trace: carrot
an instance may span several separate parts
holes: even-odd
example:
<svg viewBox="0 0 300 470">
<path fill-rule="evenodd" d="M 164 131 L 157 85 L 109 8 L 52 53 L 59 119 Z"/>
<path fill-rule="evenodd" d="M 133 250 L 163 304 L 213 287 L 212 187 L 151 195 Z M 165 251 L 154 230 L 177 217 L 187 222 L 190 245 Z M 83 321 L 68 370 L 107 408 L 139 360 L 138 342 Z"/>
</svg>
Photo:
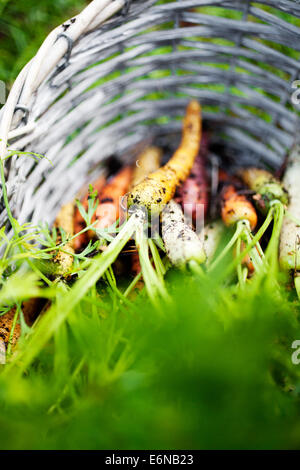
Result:
<svg viewBox="0 0 300 470">
<path fill-rule="evenodd" d="M 249 254 L 246 254 L 242 261 L 242 264 L 246 266 L 248 270 L 249 275 L 251 275 L 254 273 L 255 269 L 252 258 L 251 257 Z M 244 242 L 241 242 L 241 252 L 245 250 L 247 246 L 246 245 Z M 260 256 L 260 255 L 258 252 L 258 256 Z"/>
<path fill-rule="evenodd" d="M 253 237 L 251 231 L 254 230 L 257 224 L 257 215 L 254 206 L 248 200 L 245 195 L 239 194 L 237 190 L 233 184 L 228 183 L 230 180 L 226 180 L 226 182 L 222 190 L 222 203 L 221 212 L 223 221 L 226 226 L 235 226 L 236 228 L 235 233 L 219 255 L 215 261 L 210 265 L 209 270 L 214 269 L 231 249 L 236 243 L 236 250 L 238 254 L 241 252 L 241 247 L 242 241 L 246 241 L 248 246 L 252 241 Z M 258 241 L 254 247 L 250 248 L 249 252 L 252 259 L 255 270 L 261 270 L 263 266 L 262 251 Z M 239 264 L 237 268 L 239 281 L 240 285 L 244 284 L 245 278 L 241 268 L 241 264 Z"/>
<path fill-rule="evenodd" d="M 239 175 L 245 184 L 253 191 L 258 194 L 255 198 L 258 209 L 265 214 L 270 208 L 270 203 L 275 200 L 279 200 L 284 205 L 288 204 L 288 196 L 287 192 L 279 180 L 266 170 L 253 167 L 240 170 Z"/>
<path fill-rule="evenodd" d="M 22 310 L 24 318 L 25 321 L 28 326 L 32 326 L 37 317 L 41 311 L 45 304 L 45 300 L 40 298 L 32 298 L 22 303 Z"/>
<path fill-rule="evenodd" d="M 184 214 L 189 217 L 196 225 L 197 219 L 200 215 L 199 208 L 203 206 L 203 215 L 206 216 L 209 204 L 209 190 L 208 177 L 206 169 L 206 156 L 208 148 L 208 138 L 206 134 L 203 134 L 201 142 L 200 151 L 196 158 L 190 174 L 182 186 L 179 187 L 178 193 L 179 197 L 175 200 L 181 203 L 184 209 Z"/>
<path fill-rule="evenodd" d="M 132 254 L 131 259 L 131 270 L 133 275 L 136 276 L 141 272 L 141 267 L 140 265 L 138 252 L 136 252 Z"/>
<path fill-rule="evenodd" d="M 6 363 L 6 346 L 4 341 L 0 336 L 0 365 L 2 365 Z"/>
<path fill-rule="evenodd" d="M 289 157 L 287 166 L 283 181 L 284 184 L 288 192 L 290 199 L 286 214 L 283 220 L 280 239 L 280 257 L 279 259 L 281 268 L 286 271 L 295 270 L 295 281 L 298 286 L 299 281 L 296 279 L 299 279 L 298 273 L 300 270 L 300 189 L 299 185 L 300 177 L 300 151 L 298 146 L 295 146 Z"/>
<path fill-rule="evenodd" d="M 182 21 L 182 19 L 179 23 L 180 27 L 184 28 L 185 27 L 194 27 L 199 25 L 197 23 L 193 23 L 186 21 Z M 190 8 L 192 9 L 187 10 L 187 12 L 196 12 L 198 11 L 194 8 Z"/>
<path fill-rule="evenodd" d="M 222 193 L 222 219 L 226 226 L 230 226 L 234 225 L 239 221 L 248 220 L 251 230 L 255 228 L 257 224 L 257 215 L 254 207 L 253 206 L 244 195 L 238 193 L 233 185 L 229 184 L 224 187 Z"/>
<path fill-rule="evenodd" d="M 183 267 L 191 261 L 195 261 L 200 264 L 204 262 L 206 258 L 203 245 L 195 232 L 191 228 L 191 227 L 184 222 L 184 216 L 181 207 L 173 200 L 171 200 L 164 209 L 162 213 L 162 236 L 165 246 L 167 254 L 172 264 L 179 267 Z"/>
<path fill-rule="evenodd" d="M 131 186 L 133 187 L 140 183 L 146 177 L 151 173 L 155 171 L 159 168 L 162 155 L 162 151 L 157 147 L 152 146 L 145 149 L 139 156 L 137 160 L 137 164 L 133 174 L 132 182 Z M 137 276 L 141 271 L 141 267 L 139 259 L 139 254 L 137 252 L 132 254 L 131 259 L 131 270 L 134 276 Z M 143 284 L 143 282 L 139 281 L 136 287 L 140 288 Z"/>
<path fill-rule="evenodd" d="M 239 175 L 249 188 L 256 193 L 253 198 L 256 202 L 257 207 L 266 217 L 264 222 L 259 231 L 261 237 L 273 220 L 273 225 L 272 234 L 269 240 L 268 246 L 264 255 L 262 251 L 258 250 L 260 258 L 263 256 L 268 264 L 268 281 L 271 285 L 273 277 L 277 275 L 278 265 L 278 254 L 280 239 L 280 233 L 284 217 L 285 207 L 289 201 L 289 196 L 284 186 L 276 177 L 266 170 L 253 167 L 241 169 Z M 251 273 L 251 262 L 248 267 L 248 272 Z M 257 256 L 256 251 L 253 256 Z"/>
<path fill-rule="evenodd" d="M 136 166 L 133 172 L 133 175 L 131 185 L 132 188 L 141 182 L 151 173 L 155 171 L 159 168 L 162 155 L 162 152 L 160 148 L 154 146 L 150 146 L 145 149 L 138 157 L 136 162 Z"/>
<path fill-rule="evenodd" d="M 219 221 L 212 222 L 204 226 L 204 227 L 198 236 L 204 245 L 204 250 L 207 258 L 206 263 L 207 265 L 210 264 L 217 250 L 217 249 L 225 230 L 224 225 L 221 220 L 217 220 Z"/>
<path fill-rule="evenodd" d="M 120 205 L 122 196 L 124 196 L 128 190 L 132 177 L 133 170 L 130 166 L 126 166 L 115 175 L 106 185 L 101 192 L 99 199 L 99 204 L 96 210 L 95 216 L 96 220 L 95 229 L 103 229 L 109 227 L 116 222 L 120 215 Z"/>
<path fill-rule="evenodd" d="M 224 226 L 221 220 L 217 220 L 217 221 L 207 224 L 199 234 L 199 238 L 204 240 L 204 248 L 207 258 L 206 264 L 209 265 L 213 259 L 216 252 L 219 244 L 224 233 Z M 242 264 L 246 266 L 248 270 L 249 274 L 253 274 L 255 269 L 251 257 L 248 253 L 242 261 Z M 241 240 L 240 248 L 240 252 L 244 251 L 247 245 Z M 237 248 L 234 249 L 235 257 L 237 254 Z"/>
<path fill-rule="evenodd" d="M 11 330 L 13 329 L 13 331 L 11 342 L 12 345 L 14 348 L 21 334 L 21 326 L 18 320 L 13 328 L 15 315 L 17 310 L 16 305 L 5 314 L 0 316 L 0 344 L 2 340 L 5 347 L 4 352 L 9 344 L 9 339 L 11 334 Z M 32 326 L 36 318 L 37 318 L 45 303 L 45 300 L 40 298 L 33 298 L 23 302 L 21 307 L 23 315 L 25 321 L 28 326 Z"/>
<path fill-rule="evenodd" d="M 0 316 L 0 337 L 4 342 L 6 349 L 9 343 L 12 330 L 13 329 L 13 331 L 11 340 L 11 344 L 14 348 L 21 334 L 21 327 L 19 322 L 17 320 L 14 327 L 14 320 L 16 315 L 17 307 L 15 306 L 6 313 Z"/>
<path fill-rule="evenodd" d="M 133 188 L 128 197 L 128 207 L 135 206 L 140 206 L 145 207 L 149 211 L 157 214 L 161 212 L 164 207 L 173 197 L 177 186 L 185 181 L 189 174 L 199 151 L 201 138 L 201 108 L 197 101 L 194 100 L 188 105 L 183 125 L 183 134 L 181 144 L 173 156 L 168 163 L 156 171 L 152 173 L 140 183 Z"/>
<path fill-rule="evenodd" d="M 57 237 L 56 244 L 59 245 L 62 241 L 62 234 L 61 230 L 62 228 L 68 239 L 74 235 L 74 202 L 66 204 L 62 207 L 55 221 L 54 226 L 57 230 Z M 65 244 L 61 250 L 59 250 L 52 261 L 54 266 L 54 274 L 63 276 L 67 275 L 73 264 L 73 259 L 74 247 L 73 240 Z"/>
<path fill-rule="evenodd" d="M 162 310 L 161 301 L 169 303 L 170 297 L 161 276 L 162 272 L 152 265 L 149 255 L 149 246 L 153 248 L 151 241 L 145 235 L 145 229 L 148 225 L 144 208 L 150 209 L 154 203 L 154 213 L 159 214 L 165 205 L 173 196 L 178 185 L 185 181 L 192 167 L 200 148 L 201 132 L 201 110 L 198 102 L 192 101 L 188 106 L 183 128 L 183 135 L 181 145 L 167 164 L 151 174 L 131 190 L 128 199 L 128 206 L 131 210 L 131 214 L 127 222 L 123 224 L 118 234 L 98 259 L 93 262 L 99 278 L 115 260 L 130 238 L 134 235 L 140 258 L 143 278 L 150 300 L 157 309 Z M 98 207 L 98 214 L 100 209 L 101 203 Z M 158 258 L 154 264 L 158 264 Z"/>
<path fill-rule="evenodd" d="M 131 269 L 132 275 L 133 275 L 135 279 L 141 272 L 141 267 L 139 255 L 138 251 L 131 255 Z M 136 283 L 134 288 L 134 292 L 141 291 L 144 287 L 144 282 L 142 278 L 140 278 Z M 134 293 L 130 296 L 131 300 L 135 298 L 135 294 Z"/>
<path fill-rule="evenodd" d="M 8 346 L 10 341 L 13 348 L 15 347 L 20 337 L 21 333 L 21 325 L 18 318 L 15 322 L 15 318 L 17 307 L 15 306 L 5 314 L 0 316 L 0 353 L 1 357 L 4 353 L 4 359 L 6 354 L 6 350 Z M 28 326 L 32 326 L 35 320 L 39 314 L 45 302 L 44 299 L 38 298 L 33 298 L 23 302 L 21 307 L 23 315 L 25 321 Z M 0 364 L 3 363 L 0 358 Z M 12 332 L 12 336 L 10 340 L 10 338 Z"/>
<path fill-rule="evenodd" d="M 250 275 L 254 273 L 255 269 L 250 255 L 248 254 L 246 254 L 241 263 L 244 266 L 248 269 L 248 272 Z M 237 252 L 237 248 L 235 251 L 235 256 L 237 256 L 247 248 L 247 246 L 245 242 L 241 240 L 240 249 L 240 253 Z M 259 253 L 258 254 L 259 256 Z"/>
<path fill-rule="evenodd" d="M 86 226 L 86 224 L 77 206 L 76 206 L 75 210 L 74 219 L 74 233 L 76 234 L 83 230 Z M 82 251 L 83 248 L 87 245 L 89 240 L 88 234 L 89 233 L 85 232 L 74 238 L 74 248 L 76 252 Z M 105 184 L 105 176 L 100 176 L 97 180 L 92 183 L 93 188 L 99 195 Z M 81 200 L 82 205 L 86 211 L 88 210 L 89 190 L 85 190 L 85 193 Z"/>
<path fill-rule="evenodd" d="M 229 174 L 228 172 L 221 168 L 219 168 L 218 175 L 218 180 L 219 184 L 223 185 L 227 183 L 228 184 L 233 184 L 237 187 L 239 187 L 241 184 L 241 180 L 235 175 Z"/>
</svg>

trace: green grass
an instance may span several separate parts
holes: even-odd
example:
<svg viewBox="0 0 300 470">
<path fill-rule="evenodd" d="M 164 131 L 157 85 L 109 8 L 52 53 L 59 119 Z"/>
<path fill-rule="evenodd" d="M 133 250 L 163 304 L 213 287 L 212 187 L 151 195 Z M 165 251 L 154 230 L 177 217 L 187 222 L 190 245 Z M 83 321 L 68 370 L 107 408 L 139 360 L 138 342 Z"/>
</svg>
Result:
<svg viewBox="0 0 300 470">
<path fill-rule="evenodd" d="M 78 281 L 71 285 L 53 281 L 41 270 L 55 247 L 54 234 L 45 227 L 37 229 L 39 236 L 47 237 L 43 250 L 29 244 L 32 238 L 26 226 L 21 227 L 13 220 L 16 234 L 10 242 L 6 239 L 4 228 L 0 232 L 1 243 L 6 250 L 0 261 L 0 315 L 10 306 L 37 295 L 50 299 L 55 307 L 32 329 L 24 329 L 16 352 L 2 369 L 0 375 L 0 449 L 127 449 L 296 448 L 300 448 L 300 365 L 294 365 L 291 361 L 293 340 L 300 339 L 299 302 L 275 264 L 272 270 L 240 289 L 236 288 L 236 274 L 229 255 L 211 274 L 199 277 L 169 269 L 166 279 L 167 288 L 174 302 L 162 311 L 153 307 L 144 289 L 130 304 L 119 296 L 133 279 L 126 279 L 124 287 L 117 279 L 117 286 L 105 275 L 97 281 L 103 258 L 96 261 L 95 270 L 86 256 L 75 260 L 75 269 L 79 275 Z M 85 2 L 64 0 L 49 2 L 19 1 L 15 3 L 3 0 L 0 4 L 2 31 L 0 41 L 0 78 L 11 83 L 20 69 L 35 52 L 47 33 L 59 22 L 77 12 Z"/>
<path fill-rule="evenodd" d="M 0 378 L 0 397 L 2 413 L 0 419 L 1 448 L 269 448 L 294 448 L 299 446 L 299 370 L 291 361 L 291 342 L 299 337 L 298 304 L 287 299 L 274 299 L 272 290 L 262 287 L 254 293 L 246 290 L 234 299 L 229 290 L 209 277 L 201 281 L 174 273 L 169 282 L 177 305 L 159 315 L 142 296 L 136 303 L 137 311 L 121 305 L 112 292 L 110 301 L 102 299 L 93 288 L 72 310 L 64 323 L 22 377 L 15 370 L 6 372 Z M 215 292 L 209 297 L 206 292 Z"/>
<path fill-rule="evenodd" d="M 49 232 L 46 226 L 37 229 L 39 236 L 45 238 L 44 248 L 28 245 L 29 240 L 36 236 L 12 219 L 16 231 L 11 241 L 6 240 L 5 233 L 1 230 L 2 246 L 7 248 L 0 262 L 1 280 L 0 305 L 4 314 L 10 305 L 20 305 L 25 298 L 40 297 L 52 300 L 52 308 L 31 328 L 23 328 L 20 341 L 0 373 L 0 449 L 147 449 L 212 448 L 300 448 L 299 419 L 300 367 L 292 363 L 292 342 L 300 337 L 299 318 L 299 303 L 293 291 L 286 290 L 287 279 L 279 272 L 273 256 L 269 252 L 270 270 L 262 272 L 240 289 L 236 284 L 235 268 L 229 254 L 208 274 L 198 276 L 170 269 L 166 277 L 166 285 L 172 301 L 154 307 L 144 288 L 134 301 L 124 298 L 124 292 L 131 280 L 127 278 L 115 281 L 105 272 L 112 258 L 108 250 L 93 260 L 84 257 L 75 259 L 74 271 L 80 275 L 78 281 L 67 284 L 39 271 L 55 248 L 55 232 Z M 92 203 L 86 220 L 91 221 Z"/>
<path fill-rule="evenodd" d="M 142 296 L 136 303 L 137 311 L 120 305 L 119 300 L 111 292 L 111 301 L 104 300 L 93 289 L 72 309 L 64 323 L 23 376 L 18 375 L 15 370 L 0 376 L 0 395 L 1 409 L 0 426 L 1 448 L 59 448 L 64 449 L 93 448 L 299 448 L 299 368 L 291 363 L 291 342 L 299 337 L 298 304 L 284 299 L 274 299 L 272 290 L 261 287 L 255 294 L 246 290 L 234 299 L 229 291 L 211 278 L 200 280 L 173 274 L 170 284 L 177 305 L 159 315 Z"/>
</svg>

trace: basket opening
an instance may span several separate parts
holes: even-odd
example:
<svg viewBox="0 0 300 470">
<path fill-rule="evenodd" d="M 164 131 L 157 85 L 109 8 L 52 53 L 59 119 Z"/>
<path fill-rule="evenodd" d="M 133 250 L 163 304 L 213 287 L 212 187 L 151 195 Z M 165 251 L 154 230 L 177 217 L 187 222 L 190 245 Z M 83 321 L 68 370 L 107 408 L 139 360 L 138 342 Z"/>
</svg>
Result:
<svg viewBox="0 0 300 470">
<path fill-rule="evenodd" d="M 212 132 L 211 149 L 226 165 L 256 165 L 278 168 L 292 144 L 298 128 L 298 110 L 291 102 L 291 84 L 297 77 L 299 69 L 300 33 L 300 11 L 297 7 L 294 14 L 286 8 L 275 8 L 275 2 L 261 3 L 226 1 L 226 9 L 222 1 L 210 2 L 181 0 L 180 2 L 132 2 L 127 16 L 116 15 L 101 28 L 81 37 L 74 45 L 68 66 L 55 77 L 55 87 L 49 87 L 49 79 L 42 84 L 31 99 L 30 120 L 36 122 L 34 132 L 12 142 L 16 148 L 41 153 L 53 162 L 53 167 L 45 160 L 35 163 L 29 160 L 15 158 L 8 178 L 17 180 L 18 190 L 10 194 L 13 211 L 21 222 L 31 219 L 34 224 L 42 219 L 52 222 L 59 206 L 72 198 L 83 184 L 105 169 L 112 157 L 121 161 L 133 161 L 142 147 L 154 141 L 164 147 L 166 157 L 170 155 L 180 138 L 181 122 L 185 107 L 191 98 L 197 98 L 202 104 L 205 127 Z"/>
</svg>

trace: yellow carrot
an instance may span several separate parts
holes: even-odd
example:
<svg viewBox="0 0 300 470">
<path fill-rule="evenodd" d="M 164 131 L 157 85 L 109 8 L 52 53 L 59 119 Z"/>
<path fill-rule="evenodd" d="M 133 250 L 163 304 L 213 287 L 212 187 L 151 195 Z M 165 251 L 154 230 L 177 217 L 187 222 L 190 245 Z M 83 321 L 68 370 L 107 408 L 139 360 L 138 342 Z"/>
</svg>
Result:
<svg viewBox="0 0 300 470">
<path fill-rule="evenodd" d="M 162 152 L 160 148 L 154 146 L 150 146 L 145 149 L 138 157 L 136 161 L 136 166 L 134 170 L 133 175 L 131 186 L 133 188 L 138 184 L 144 180 L 148 175 L 154 172 L 159 168 L 162 155 Z"/>
</svg>

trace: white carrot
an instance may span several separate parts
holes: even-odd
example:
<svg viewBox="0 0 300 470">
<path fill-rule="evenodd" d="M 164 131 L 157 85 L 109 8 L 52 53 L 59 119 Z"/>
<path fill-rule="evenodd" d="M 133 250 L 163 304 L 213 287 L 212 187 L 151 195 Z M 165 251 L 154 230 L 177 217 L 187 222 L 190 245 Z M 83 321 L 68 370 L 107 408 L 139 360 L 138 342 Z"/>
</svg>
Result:
<svg viewBox="0 0 300 470">
<path fill-rule="evenodd" d="M 290 202 L 282 225 L 280 241 L 280 254 L 279 258 L 281 268 L 286 271 L 295 270 L 295 282 L 298 293 L 300 293 L 300 279 L 298 274 L 300 271 L 300 146 L 296 145 L 293 149 L 289 157 L 286 171 L 284 177 L 283 182 L 289 194 Z"/>
<path fill-rule="evenodd" d="M 271 206 L 272 201 L 279 200 L 282 204 L 287 205 L 288 203 L 288 195 L 286 190 L 283 184 L 275 177 L 269 172 L 263 169 L 252 167 L 248 167 L 250 168 L 245 168 L 240 171 L 239 175 L 247 186 L 256 193 L 256 204 L 258 208 L 262 213 L 266 214 L 269 210 Z"/>
<path fill-rule="evenodd" d="M 206 263 L 208 266 L 211 262 L 215 254 L 217 249 L 225 230 L 223 222 L 221 220 L 217 220 L 206 225 L 202 230 L 199 235 L 200 239 L 204 245 L 204 249 L 207 259 Z"/>
<path fill-rule="evenodd" d="M 175 201 L 171 200 L 164 209 L 162 213 L 162 235 L 168 257 L 174 266 L 183 267 L 191 261 L 195 261 L 200 264 L 204 263 L 206 258 L 203 245 L 197 235 L 184 221 L 184 216 L 181 207 Z"/>
</svg>

